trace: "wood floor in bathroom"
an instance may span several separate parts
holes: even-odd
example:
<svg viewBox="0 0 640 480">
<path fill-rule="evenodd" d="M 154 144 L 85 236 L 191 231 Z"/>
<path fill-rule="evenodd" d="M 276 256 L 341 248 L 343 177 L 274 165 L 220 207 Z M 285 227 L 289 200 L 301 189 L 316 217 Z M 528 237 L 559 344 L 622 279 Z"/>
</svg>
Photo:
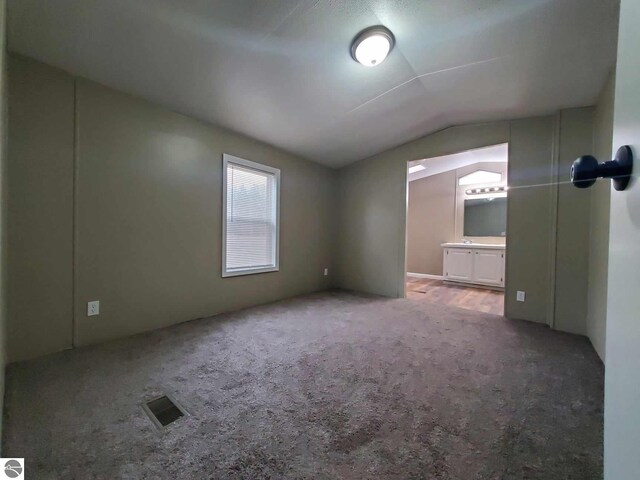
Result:
<svg viewBox="0 0 640 480">
<path fill-rule="evenodd" d="M 477 287 L 452 285 L 439 280 L 407 277 L 406 281 L 407 289 L 407 298 L 423 301 L 430 303 L 452 306 L 472 310 L 499 315 L 503 315 L 504 311 L 504 292 Z"/>
</svg>

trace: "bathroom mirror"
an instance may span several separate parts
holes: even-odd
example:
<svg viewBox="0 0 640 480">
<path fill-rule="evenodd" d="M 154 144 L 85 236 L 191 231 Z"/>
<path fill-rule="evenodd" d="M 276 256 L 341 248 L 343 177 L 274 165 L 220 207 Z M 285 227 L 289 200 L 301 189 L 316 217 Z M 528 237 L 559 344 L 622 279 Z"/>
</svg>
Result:
<svg viewBox="0 0 640 480">
<path fill-rule="evenodd" d="M 464 203 L 464 236 L 475 237 L 502 237 L 506 236 L 507 197 L 493 197 L 491 198 L 465 199 Z"/>
</svg>

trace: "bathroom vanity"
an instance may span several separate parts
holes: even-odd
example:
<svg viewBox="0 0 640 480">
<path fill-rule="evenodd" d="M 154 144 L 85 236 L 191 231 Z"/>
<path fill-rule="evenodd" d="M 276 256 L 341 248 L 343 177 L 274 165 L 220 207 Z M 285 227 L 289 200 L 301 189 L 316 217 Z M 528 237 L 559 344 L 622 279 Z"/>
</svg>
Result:
<svg viewBox="0 0 640 480">
<path fill-rule="evenodd" d="M 443 280 L 447 282 L 481 285 L 500 289 L 504 289 L 505 256 L 506 246 L 501 244 L 459 243 L 443 243 Z"/>
</svg>

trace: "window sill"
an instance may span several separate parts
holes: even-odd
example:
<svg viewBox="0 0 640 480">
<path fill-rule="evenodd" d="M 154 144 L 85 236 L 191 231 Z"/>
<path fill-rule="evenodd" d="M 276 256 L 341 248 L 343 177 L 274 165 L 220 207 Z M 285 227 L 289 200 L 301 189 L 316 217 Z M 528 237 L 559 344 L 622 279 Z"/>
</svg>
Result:
<svg viewBox="0 0 640 480">
<path fill-rule="evenodd" d="M 230 277 L 248 275 L 263 273 L 274 272 L 279 271 L 279 266 L 275 266 L 271 267 L 267 267 L 248 269 L 237 270 L 225 271 L 222 272 L 222 278 Z"/>
</svg>

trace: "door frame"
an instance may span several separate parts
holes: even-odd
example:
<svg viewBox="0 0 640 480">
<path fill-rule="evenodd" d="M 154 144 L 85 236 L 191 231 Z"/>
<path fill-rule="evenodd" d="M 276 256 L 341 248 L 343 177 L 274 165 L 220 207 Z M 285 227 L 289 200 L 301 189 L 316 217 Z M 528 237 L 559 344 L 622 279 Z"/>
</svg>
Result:
<svg viewBox="0 0 640 480">
<path fill-rule="evenodd" d="M 453 155 L 504 144 L 507 144 L 507 167 L 506 171 L 507 179 L 506 185 L 510 186 L 509 182 L 510 176 L 510 167 L 511 147 L 509 139 L 502 142 L 487 144 L 482 144 L 476 147 L 468 148 L 454 151 L 440 155 L 433 155 L 420 158 L 405 161 L 404 178 L 404 236 L 403 251 L 401 252 L 402 260 L 402 278 L 399 279 L 398 296 L 407 299 L 407 290 L 406 286 L 407 270 L 408 232 L 409 186 L 409 175 L 408 171 L 410 163 L 420 160 L 426 161 L 441 156 Z M 504 285 L 503 293 L 506 297 L 508 282 L 508 256 L 505 248 L 505 262 Z M 509 226 L 508 222 L 509 214 L 509 196 L 507 192 L 507 214 L 506 227 L 505 244 L 509 244 Z M 506 298 L 503 307 L 503 316 L 506 316 Z M 457 201 L 454 205 L 454 215 L 457 215 Z M 455 188 L 459 187 L 457 175 Z M 555 267 L 555 255 L 552 262 Z M 554 151 L 554 158 L 558 154 Z M 554 225 L 557 221 L 553 220 Z M 555 246 L 553 250 L 555 254 Z"/>
</svg>

